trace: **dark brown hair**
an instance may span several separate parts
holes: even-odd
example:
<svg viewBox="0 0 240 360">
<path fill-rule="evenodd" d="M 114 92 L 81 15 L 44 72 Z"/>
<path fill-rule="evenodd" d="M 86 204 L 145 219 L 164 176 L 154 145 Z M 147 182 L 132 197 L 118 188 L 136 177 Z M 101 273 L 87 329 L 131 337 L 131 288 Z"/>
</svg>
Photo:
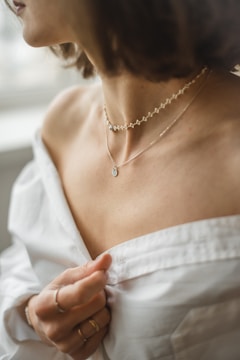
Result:
<svg viewBox="0 0 240 360">
<path fill-rule="evenodd" d="M 96 37 L 101 49 L 106 70 L 111 74 L 116 74 L 122 66 L 134 74 L 153 80 L 166 79 L 172 77 L 180 77 L 188 75 L 198 67 L 205 66 L 214 69 L 233 71 L 236 65 L 240 63 L 240 0 L 87 0 L 86 3 L 89 8 L 94 24 Z M 79 51 L 74 44 L 64 44 L 53 48 L 56 53 L 67 59 L 73 60 L 72 64 L 82 71 L 84 76 L 88 77 L 94 74 L 94 68 L 84 53 Z"/>
</svg>

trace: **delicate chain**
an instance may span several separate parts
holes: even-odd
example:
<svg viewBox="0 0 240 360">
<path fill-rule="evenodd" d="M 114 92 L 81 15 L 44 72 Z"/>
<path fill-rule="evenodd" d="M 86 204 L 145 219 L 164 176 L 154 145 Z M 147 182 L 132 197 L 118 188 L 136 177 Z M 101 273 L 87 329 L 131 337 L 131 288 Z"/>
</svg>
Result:
<svg viewBox="0 0 240 360">
<path fill-rule="evenodd" d="M 165 129 L 161 131 L 155 139 L 150 142 L 147 146 L 136 153 L 131 157 L 127 160 L 119 164 L 116 163 L 111 153 L 109 146 L 107 129 L 105 127 L 105 131 L 106 145 L 108 155 L 113 165 L 112 169 L 112 173 L 113 177 L 117 177 L 119 173 L 119 168 L 124 166 L 139 157 L 150 148 L 155 144 L 172 128 L 188 109 L 195 99 L 199 94 L 205 82 L 200 86 L 200 87 L 194 96 L 193 96 L 191 100 L 183 109 Z"/>
<path fill-rule="evenodd" d="M 194 79 L 187 83 L 179 90 L 170 97 L 165 100 L 165 101 L 161 103 L 159 107 L 155 107 L 153 111 L 142 117 L 140 120 L 138 119 L 134 122 L 128 123 L 130 124 L 120 125 L 115 125 L 110 122 L 107 111 L 106 107 L 105 103 L 103 108 L 105 117 L 105 122 L 109 129 L 109 130 L 116 131 L 122 131 L 127 130 L 131 128 L 133 129 L 134 127 L 138 125 L 139 126 L 143 123 L 148 121 L 151 118 L 169 105 L 175 100 L 176 100 L 188 90 L 206 71 L 207 69 L 205 66 L 201 71 Z"/>
</svg>

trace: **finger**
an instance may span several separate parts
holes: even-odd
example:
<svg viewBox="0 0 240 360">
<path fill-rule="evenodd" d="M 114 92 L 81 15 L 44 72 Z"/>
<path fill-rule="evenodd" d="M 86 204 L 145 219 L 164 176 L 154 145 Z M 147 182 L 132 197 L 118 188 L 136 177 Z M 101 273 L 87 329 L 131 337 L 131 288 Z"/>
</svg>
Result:
<svg viewBox="0 0 240 360">
<path fill-rule="evenodd" d="M 55 317 L 60 315 L 62 316 L 65 314 L 59 312 L 59 307 L 65 310 L 65 312 L 76 306 L 82 306 L 86 304 L 98 293 L 103 290 L 106 284 L 106 274 L 102 271 L 96 271 L 96 272 L 81 280 L 73 284 L 61 287 L 58 291 L 56 300 L 56 290 L 47 289 L 38 295 L 37 300 L 35 306 L 35 311 L 38 317 L 43 320 Z"/>
<path fill-rule="evenodd" d="M 105 326 L 104 328 L 100 329 L 100 331 L 89 338 L 87 338 L 82 334 L 81 329 L 79 332 L 79 328 L 75 328 L 70 335 L 63 340 L 58 342 L 52 343 L 58 350 L 64 353 L 72 355 L 74 354 L 78 354 L 78 359 L 82 359 L 83 358 L 79 355 L 85 352 L 84 347 L 85 349 L 86 345 L 89 352 L 89 349 L 94 349 L 97 348 L 101 340 L 102 340 L 106 333 L 107 329 Z M 91 355 L 93 352 L 93 350 L 92 351 Z"/>
<path fill-rule="evenodd" d="M 110 254 L 108 253 L 106 253 L 99 256 L 94 260 L 95 264 L 94 265 L 96 266 L 94 271 L 99 270 L 107 270 L 110 266 L 112 262 L 112 258 Z"/>
<path fill-rule="evenodd" d="M 94 314 L 97 313 L 106 307 L 106 299 L 105 292 L 103 291 L 101 292 L 100 292 L 90 300 L 87 304 L 80 306 L 72 308 L 69 312 L 66 313 L 62 322 L 63 323 L 65 328 L 73 327 L 89 318 Z"/>
<path fill-rule="evenodd" d="M 88 359 L 97 349 L 99 345 L 105 336 L 108 330 L 108 327 L 104 327 L 97 333 L 91 337 L 82 345 L 82 342 L 80 338 L 80 346 L 78 343 L 78 347 L 74 348 L 72 348 L 69 352 L 73 359 L 78 360 Z"/>
<path fill-rule="evenodd" d="M 49 327 L 47 331 L 46 336 L 48 340 L 64 352 L 68 352 L 74 345 L 77 346 L 81 343 L 83 346 L 86 341 L 104 328 L 109 324 L 111 317 L 108 309 L 104 308 L 99 311 L 83 322 L 69 329 L 64 328 L 63 324 L 56 326 Z"/>
<path fill-rule="evenodd" d="M 73 352 L 73 353 L 80 350 L 85 344 L 88 340 L 85 337 L 79 330 L 78 328 L 74 328 L 69 335 L 65 336 L 64 338 L 59 340 L 54 340 L 56 341 L 52 342 L 57 349 L 64 353 L 68 353 L 69 354 Z"/>
<path fill-rule="evenodd" d="M 76 306 L 81 306 L 86 304 L 98 293 L 103 290 L 106 284 L 107 279 L 105 275 L 102 271 L 97 271 L 85 278 L 71 285 L 66 286 L 61 289 L 58 294 L 58 302 L 61 307 L 67 311 Z"/>
<path fill-rule="evenodd" d="M 58 305 L 63 309 L 67 310 L 74 306 L 83 304 L 106 285 L 106 276 L 105 272 L 111 264 L 111 257 L 109 254 L 105 254 L 96 260 L 89 263 L 82 267 L 67 270 L 48 286 L 38 295 L 36 305 L 36 313 L 38 317 L 43 319 L 59 312 Z M 56 289 L 58 289 L 61 288 L 59 292 L 56 295 Z M 62 285 L 69 283 L 69 287 Z M 85 289 L 88 291 L 84 294 Z M 83 283 L 78 279 L 82 279 Z M 83 285 L 81 289 L 81 284 Z"/>
<path fill-rule="evenodd" d="M 106 283 L 106 276 L 101 272 L 99 271 L 80 281 L 72 285 L 70 285 L 60 288 L 56 296 L 56 290 L 46 290 L 37 296 L 34 302 L 34 312 L 41 321 L 49 320 L 59 321 L 64 324 L 67 328 L 71 321 L 73 322 L 74 320 L 71 315 L 72 311 L 75 310 L 83 315 L 82 321 L 105 305 L 106 301 L 105 293 L 103 289 Z M 59 312 L 59 307 L 63 308 L 65 312 Z M 63 321 L 69 317 L 68 325 Z M 31 319 L 33 316 L 31 313 Z M 33 302 L 31 301 L 31 306 Z"/>
<path fill-rule="evenodd" d="M 90 261 L 85 264 L 82 266 L 67 269 L 60 275 L 50 284 L 50 288 L 54 288 L 54 289 L 64 285 L 72 284 L 88 276 L 97 271 L 107 271 L 111 264 L 112 259 L 110 254 L 105 253 L 101 256 L 95 260 L 94 261 Z"/>
<path fill-rule="evenodd" d="M 58 315 L 55 319 L 51 319 L 51 324 L 52 324 L 51 328 L 53 328 L 53 332 L 50 337 L 55 341 L 58 340 L 58 341 L 66 337 L 66 334 L 71 333 L 72 329 L 87 319 L 92 317 L 92 315 L 101 311 L 102 311 L 106 304 L 106 300 L 104 292 L 103 292 L 96 295 L 88 304 L 81 306 L 73 308 L 69 311 Z M 105 323 L 105 321 L 101 321 L 102 327 Z M 51 334 L 48 334 L 48 338 L 49 336 Z"/>
<path fill-rule="evenodd" d="M 107 326 L 110 322 L 111 318 L 109 310 L 107 308 L 103 308 L 103 309 L 86 320 L 79 325 L 79 327 L 81 331 L 85 338 L 89 338 L 96 334 L 98 332 L 103 328 Z"/>
</svg>

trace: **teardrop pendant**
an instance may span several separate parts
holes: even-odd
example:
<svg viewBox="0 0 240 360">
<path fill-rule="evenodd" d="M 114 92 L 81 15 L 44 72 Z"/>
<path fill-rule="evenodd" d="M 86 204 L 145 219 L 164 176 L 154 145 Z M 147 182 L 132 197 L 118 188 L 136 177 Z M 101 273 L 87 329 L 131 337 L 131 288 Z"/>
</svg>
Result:
<svg viewBox="0 0 240 360">
<path fill-rule="evenodd" d="M 118 170 L 117 166 L 114 166 L 112 169 L 112 175 L 113 177 L 117 177 L 118 175 Z"/>
</svg>

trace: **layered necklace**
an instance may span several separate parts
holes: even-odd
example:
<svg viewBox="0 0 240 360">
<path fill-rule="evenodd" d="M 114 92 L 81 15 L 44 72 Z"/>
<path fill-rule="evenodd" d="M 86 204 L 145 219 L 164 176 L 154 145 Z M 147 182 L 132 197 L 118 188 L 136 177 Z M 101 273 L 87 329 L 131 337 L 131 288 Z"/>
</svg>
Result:
<svg viewBox="0 0 240 360">
<path fill-rule="evenodd" d="M 135 126 L 139 126 L 143 123 L 148 121 L 151 118 L 169 105 L 175 100 L 176 100 L 182 95 L 201 77 L 206 73 L 207 69 L 205 66 L 198 75 L 189 82 L 184 85 L 180 90 L 172 95 L 159 105 L 159 107 L 155 107 L 153 111 L 142 117 L 140 120 L 138 119 L 128 124 L 122 125 L 115 125 L 110 122 L 105 104 L 104 107 L 104 120 L 106 125 L 105 130 L 106 147 L 108 155 L 112 163 L 112 176 L 116 178 L 119 174 L 119 168 L 124 166 L 128 164 L 140 156 L 149 149 L 161 139 L 164 135 L 170 131 L 170 130 L 177 122 L 187 110 L 197 96 L 200 92 L 204 84 L 202 84 L 196 93 L 190 101 L 172 121 L 145 147 L 137 152 L 131 157 L 127 160 L 121 163 L 117 164 L 112 155 L 109 147 L 108 138 L 108 134 L 107 129 L 115 132 L 118 131 L 124 131 L 135 128 Z"/>
</svg>

